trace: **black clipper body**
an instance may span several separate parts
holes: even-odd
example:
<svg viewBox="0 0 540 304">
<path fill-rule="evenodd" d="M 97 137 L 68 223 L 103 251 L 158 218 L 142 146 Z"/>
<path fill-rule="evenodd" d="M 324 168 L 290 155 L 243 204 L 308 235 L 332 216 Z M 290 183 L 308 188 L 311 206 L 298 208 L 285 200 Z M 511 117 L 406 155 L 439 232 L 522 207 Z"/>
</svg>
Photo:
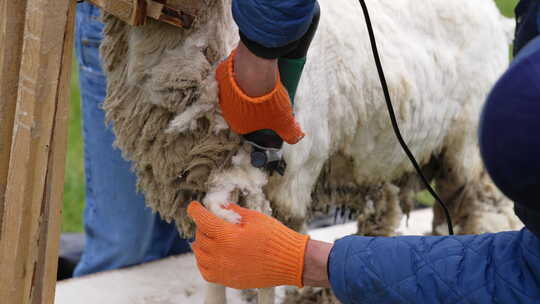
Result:
<svg viewBox="0 0 540 304">
<path fill-rule="evenodd" d="M 284 143 L 280 136 L 275 132 L 271 130 L 259 130 L 243 136 L 246 142 L 252 146 L 251 159 L 251 164 L 256 168 L 264 169 L 265 170 L 272 174 L 276 172 L 282 176 L 284 175 L 286 168 L 286 164 L 283 158 L 282 148 Z"/>
</svg>

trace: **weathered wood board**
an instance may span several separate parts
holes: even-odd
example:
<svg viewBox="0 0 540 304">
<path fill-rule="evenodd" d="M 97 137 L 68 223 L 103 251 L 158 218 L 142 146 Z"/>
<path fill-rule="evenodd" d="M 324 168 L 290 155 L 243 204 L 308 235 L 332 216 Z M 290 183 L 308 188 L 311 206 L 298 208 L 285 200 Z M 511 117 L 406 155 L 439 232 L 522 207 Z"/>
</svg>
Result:
<svg viewBox="0 0 540 304">
<path fill-rule="evenodd" d="M 3 0 L 3 8 L 18 3 L 26 2 L 26 6 L 18 7 L 19 17 L 24 19 L 24 31 L 22 37 L 22 50 L 17 84 L 16 107 L 14 116 L 5 197 L 3 204 L 0 252 L 0 298 L 3 303 L 53 303 L 61 218 L 60 213 L 62 201 L 67 132 L 69 83 L 73 42 L 73 30 L 76 0 L 39 0 L 15 1 Z M 6 60 L 7 49 L 14 45 L 20 37 L 20 31 L 5 36 L 1 46 L 2 62 Z M 0 103 L 13 105 L 15 96 L 11 94 L 8 99 L 0 101 Z M 17 72 L 13 72 L 10 79 L 5 81 L 12 86 Z M 0 140 L 5 145 L 7 141 L 4 135 Z M 9 13 L 3 10 L 2 16 Z M 11 55 L 15 61 L 16 55 Z"/>
</svg>

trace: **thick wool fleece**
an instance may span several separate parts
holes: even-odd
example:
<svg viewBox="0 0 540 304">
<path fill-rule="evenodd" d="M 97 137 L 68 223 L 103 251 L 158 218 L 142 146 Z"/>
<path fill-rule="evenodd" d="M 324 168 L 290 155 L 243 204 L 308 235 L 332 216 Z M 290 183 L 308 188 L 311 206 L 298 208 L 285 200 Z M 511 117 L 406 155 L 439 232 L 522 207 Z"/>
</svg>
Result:
<svg viewBox="0 0 540 304">
<path fill-rule="evenodd" d="M 154 21 L 140 28 L 133 28 L 109 15 L 104 15 L 105 35 L 101 50 L 108 81 L 108 93 L 104 105 L 108 119 L 112 124 L 117 138 L 116 143 L 122 150 L 125 157 L 133 162 L 133 168 L 138 177 L 138 187 L 145 195 L 147 204 L 168 220 L 174 220 L 185 233 L 190 234 L 191 222 L 186 216 L 185 209 L 190 200 L 203 198 L 208 187 L 207 182 L 211 174 L 229 168 L 232 157 L 240 147 L 240 138 L 228 130 L 225 122 L 218 112 L 217 95 L 214 67 L 223 54 L 230 52 L 231 39 L 226 38 L 236 34 L 228 32 L 234 27 L 228 4 L 217 1 L 201 1 L 198 5 L 222 17 L 207 16 L 199 19 L 192 30 L 186 31 Z M 218 34 L 222 39 L 209 39 Z"/>
</svg>

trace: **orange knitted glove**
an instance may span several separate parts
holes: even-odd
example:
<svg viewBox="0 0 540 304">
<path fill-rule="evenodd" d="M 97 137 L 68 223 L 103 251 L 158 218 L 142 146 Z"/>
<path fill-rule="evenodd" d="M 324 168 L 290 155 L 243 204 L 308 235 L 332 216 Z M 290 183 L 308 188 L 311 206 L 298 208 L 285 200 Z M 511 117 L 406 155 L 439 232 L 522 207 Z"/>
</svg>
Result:
<svg viewBox="0 0 540 304">
<path fill-rule="evenodd" d="M 270 129 L 274 131 L 285 141 L 290 144 L 294 144 L 300 141 L 305 135 L 294 118 L 291 102 L 287 92 L 279 78 L 276 87 L 269 93 L 263 96 L 253 98 L 244 93 L 235 80 L 233 60 L 236 52 L 234 50 L 231 55 L 219 65 L 215 75 L 219 85 L 219 103 L 224 117 L 231 129 L 235 132 L 243 135 L 256 131 L 266 129 Z"/>
<path fill-rule="evenodd" d="M 211 213 L 198 202 L 192 202 L 188 208 L 188 213 L 197 225 L 196 240 L 192 245 L 200 272 L 206 281 L 238 289 L 265 288 L 284 285 L 291 285 L 302 287 L 302 279 L 304 264 L 304 256 L 309 237 L 298 233 L 288 228 L 275 219 L 258 212 L 240 207 L 231 203 L 227 208 L 239 214 L 242 218 L 240 224 L 233 224 L 217 217 Z"/>
</svg>

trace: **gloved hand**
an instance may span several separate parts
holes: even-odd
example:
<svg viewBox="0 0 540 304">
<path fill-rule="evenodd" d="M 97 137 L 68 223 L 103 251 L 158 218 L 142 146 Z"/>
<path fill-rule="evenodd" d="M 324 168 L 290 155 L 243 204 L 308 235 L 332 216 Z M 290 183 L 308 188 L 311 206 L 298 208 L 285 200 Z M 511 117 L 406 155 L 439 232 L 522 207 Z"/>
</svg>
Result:
<svg viewBox="0 0 540 304">
<path fill-rule="evenodd" d="M 243 135 L 256 131 L 266 129 L 270 129 L 274 131 L 285 141 L 290 144 L 295 144 L 305 136 L 294 117 L 290 98 L 278 75 L 278 80 L 275 88 L 269 93 L 260 97 L 250 97 L 240 88 L 235 78 L 233 61 L 235 57 L 235 50 L 224 62 L 219 65 L 215 75 L 219 85 L 219 103 L 224 117 L 232 130 L 237 133 Z"/>
<path fill-rule="evenodd" d="M 240 224 L 233 224 L 219 218 L 212 214 L 198 202 L 192 202 L 188 208 L 188 214 L 197 224 L 196 240 L 192 245 L 200 272 L 206 281 L 238 289 L 264 288 L 285 285 L 303 286 L 302 277 L 304 266 L 304 258 L 309 236 L 300 234 L 286 227 L 275 219 L 258 212 L 240 207 L 231 203 L 227 208 L 239 214 L 242 218 Z"/>
</svg>

